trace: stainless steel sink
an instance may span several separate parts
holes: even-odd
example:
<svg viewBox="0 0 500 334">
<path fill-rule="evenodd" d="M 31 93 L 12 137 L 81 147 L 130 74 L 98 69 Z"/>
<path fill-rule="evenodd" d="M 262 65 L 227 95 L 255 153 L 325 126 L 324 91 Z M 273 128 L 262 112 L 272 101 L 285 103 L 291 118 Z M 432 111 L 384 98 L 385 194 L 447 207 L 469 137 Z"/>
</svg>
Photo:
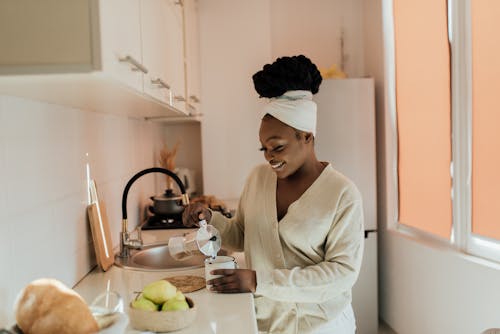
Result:
<svg viewBox="0 0 500 334">
<path fill-rule="evenodd" d="M 126 269 L 142 271 L 174 271 L 194 269 L 203 267 L 206 256 L 202 255 L 194 255 L 182 261 L 176 260 L 172 258 L 169 252 L 168 245 L 157 245 L 153 246 L 148 246 L 138 250 L 131 251 L 129 258 L 122 258 L 115 255 L 115 265 Z M 228 253 L 221 249 L 217 255 L 225 255 Z"/>
</svg>

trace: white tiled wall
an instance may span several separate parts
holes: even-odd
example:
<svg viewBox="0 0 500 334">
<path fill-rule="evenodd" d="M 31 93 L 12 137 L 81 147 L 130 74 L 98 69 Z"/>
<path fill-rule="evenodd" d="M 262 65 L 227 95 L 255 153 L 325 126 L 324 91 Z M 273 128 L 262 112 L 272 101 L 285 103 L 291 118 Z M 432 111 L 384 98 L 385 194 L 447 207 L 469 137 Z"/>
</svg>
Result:
<svg viewBox="0 0 500 334">
<path fill-rule="evenodd" d="M 121 197 L 126 182 L 139 170 L 153 166 L 156 151 L 161 147 L 165 134 L 161 125 L 112 115 L 89 112 L 40 102 L 5 96 L 0 97 L 0 328 L 13 324 L 12 306 L 16 295 L 27 283 L 42 276 L 56 278 L 72 287 L 96 264 L 86 212 L 87 198 L 86 164 L 90 165 L 91 177 L 96 180 L 99 194 L 106 204 L 114 245 L 117 246 L 121 219 Z M 135 182 L 128 196 L 128 214 L 131 227 L 138 223 L 138 218 L 148 196 L 155 193 L 154 176 L 146 176 Z"/>
</svg>

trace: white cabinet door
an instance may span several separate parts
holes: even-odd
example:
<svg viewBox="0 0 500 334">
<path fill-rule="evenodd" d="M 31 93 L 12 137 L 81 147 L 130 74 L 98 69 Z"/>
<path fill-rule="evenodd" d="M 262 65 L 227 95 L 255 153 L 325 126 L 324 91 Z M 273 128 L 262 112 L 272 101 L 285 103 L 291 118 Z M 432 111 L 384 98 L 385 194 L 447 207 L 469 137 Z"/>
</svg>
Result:
<svg viewBox="0 0 500 334">
<path fill-rule="evenodd" d="M 87 72 L 92 70 L 92 39 L 90 26 L 92 21 L 88 0 L 46 0 L 42 1 L 34 0 L 26 0 L 22 1 L 0 1 L 0 74 L 62 73 L 67 72 Z"/>
<path fill-rule="evenodd" d="M 170 11 L 169 12 L 169 26 L 167 38 L 168 48 L 168 60 L 167 58 L 169 76 L 172 82 L 173 106 L 185 113 L 185 76 L 184 53 L 183 20 L 182 6 L 180 1 L 169 0 Z"/>
<path fill-rule="evenodd" d="M 100 30 L 101 44 L 101 59 L 103 71 L 119 81 L 139 91 L 143 91 L 143 71 L 148 69 L 143 65 L 141 39 L 140 4 L 139 0 L 105 0 L 99 2 Z"/>
<path fill-rule="evenodd" d="M 201 94 L 200 89 L 200 78 L 199 33 L 199 27 L 198 0 L 185 0 L 184 3 L 185 48 L 186 52 L 185 56 L 186 64 L 186 96 L 187 100 L 186 109 L 192 115 L 196 115 L 200 113 L 200 98 Z"/>
<path fill-rule="evenodd" d="M 149 95 L 167 104 L 171 104 L 171 92 L 170 88 L 172 84 L 171 78 L 169 75 L 168 61 L 169 47 L 167 37 L 169 33 L 171 16 L 169 13 L 170 7 L 167 0 L 142 0 L 141 3 L 143 59 L 148 68 L 149 72 L 145 75 L 144 86 L 144 92 Z"/>
</svg>

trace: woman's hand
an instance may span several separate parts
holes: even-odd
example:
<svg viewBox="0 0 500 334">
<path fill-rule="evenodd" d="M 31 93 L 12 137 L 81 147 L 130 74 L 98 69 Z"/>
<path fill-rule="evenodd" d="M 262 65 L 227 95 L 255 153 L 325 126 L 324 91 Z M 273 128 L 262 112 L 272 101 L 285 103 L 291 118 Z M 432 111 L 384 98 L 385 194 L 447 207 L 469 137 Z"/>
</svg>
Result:
<svg viewBox="0 0 500 334">
<path fill-rule="evenodd" d="M 210 272 L 214 275 L 222 275 L 224 276 L 207 281 L 207 284 L 211 285 L 210 290 L 215 292 L 228 293 L 255 292 L 256 288 L 256 273 L 254 270 L 246 269 L 216 269 Z"/>
<path fill-rule="evenodd" d="M 184 226 L 189 227 L 198 226 L 198 222 L 203 219 L 204 219 L 209 223 L 211 219 L 212 215 L 210 210 L 200 203 L 196 203 L 189 204 L 189 205 L 185 207 L 182 215 L 182 219 Z"/>
</svg>

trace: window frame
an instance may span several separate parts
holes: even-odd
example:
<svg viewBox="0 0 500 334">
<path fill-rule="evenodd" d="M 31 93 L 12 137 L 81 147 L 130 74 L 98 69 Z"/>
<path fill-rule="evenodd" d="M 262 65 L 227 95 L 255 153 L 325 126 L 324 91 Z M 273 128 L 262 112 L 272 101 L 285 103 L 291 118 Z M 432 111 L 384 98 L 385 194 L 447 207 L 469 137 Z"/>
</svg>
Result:
<svg viewBox="0 0 500 334">
<path fill-rule="evenodd" d="M 452 227 L 450 239 L 446 239 L 404 224 L 399 223 L 398 170 L 398 136 L 396 102 L 396 76 L 394 22 L 394 0 L 383 0 L 382 5 L 384 45 L 385 87 L 385 116 L 384 126 L 385 144 L 386 208 L 387 228 L 420 241 L 439 247 L 443 247 L 496 262 L 500 262 L 500 241 L 472 234 L 471 210 L 472 205 L 472 67 L 471 0 L 447 0 L 448 10 L 448 38 L 450 46 L 451 104 L 451 127 L 452 161 L 450 165 L 450 171 L 452 179 L 452 186 L 450 195 L 452 199 Z"/>
</svg>

